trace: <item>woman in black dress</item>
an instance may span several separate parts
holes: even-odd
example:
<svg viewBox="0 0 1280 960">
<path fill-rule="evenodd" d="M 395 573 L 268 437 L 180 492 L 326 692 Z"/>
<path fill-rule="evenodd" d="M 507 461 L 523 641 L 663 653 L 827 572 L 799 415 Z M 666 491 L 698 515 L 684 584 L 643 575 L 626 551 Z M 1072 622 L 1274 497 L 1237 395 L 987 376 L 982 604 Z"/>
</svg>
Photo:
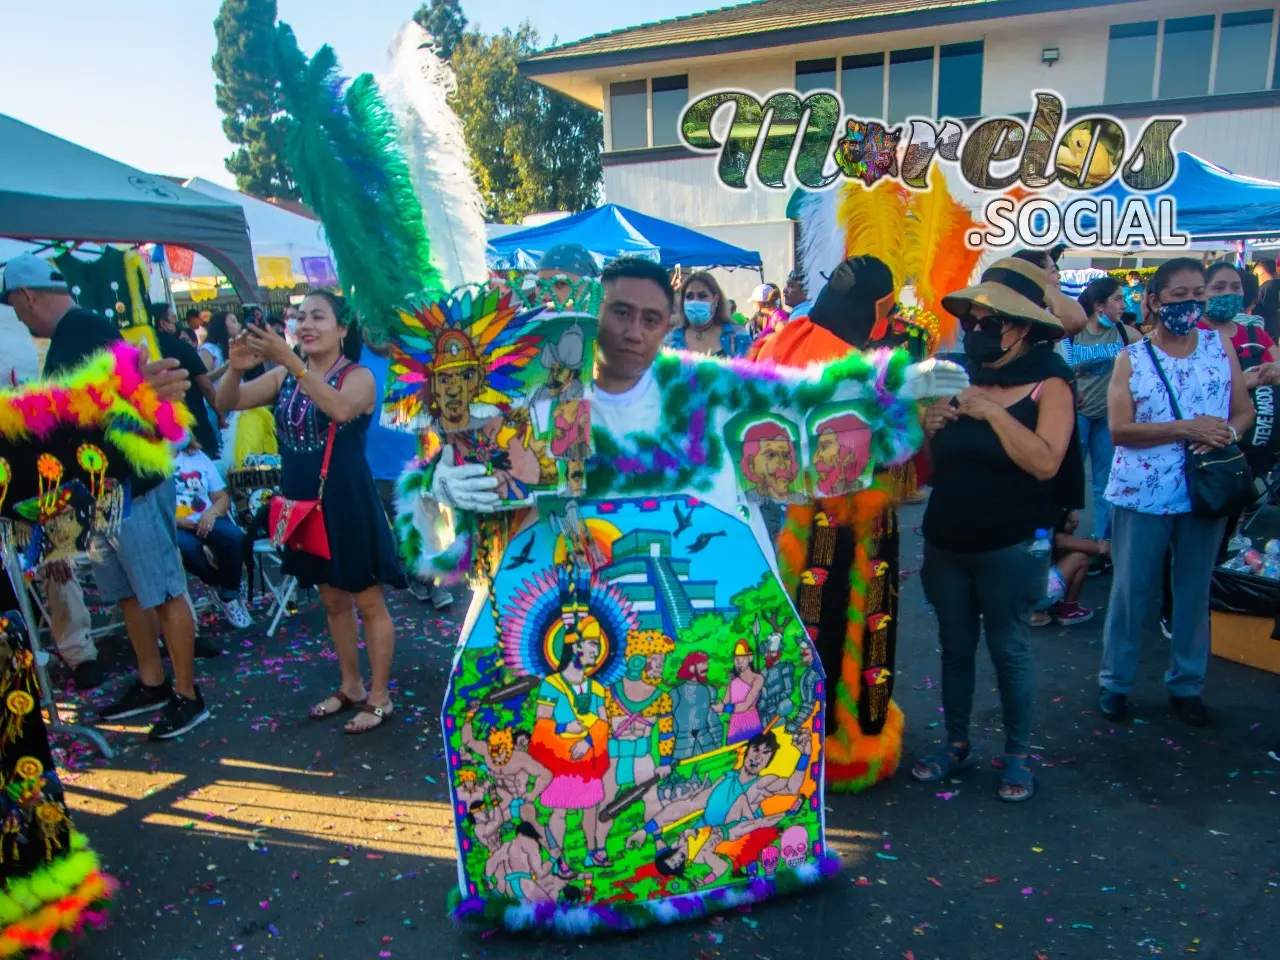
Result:
<svg viewBox="0 0 1280 960">
<path fill-rule="evenodd" d="M 358 344 L 358 334 L 342 300 L 325 290 L 307 295 L 296 330 L 304 362 L 294 354 L 283 338 L 268 328 L 251 325 L 231 347 L 229 368 L 218 387 L 218 408 L 224 412 L 273 405 L 282 469 L 282 496 L 292 500 L 320 500 L 332 559 L 286 548 L 283 571 L 296 577 L 301 586 L 318 586 L 341 668 L 341 685 L 335 693 L 313 707 L 310 715 L 320 719 L 354 708 L 359 712 L 344 728 L 347 733 L 363 733 L 380 726 L 393 713 L 388 688 L 394 645 L 394 625 L 384 601 L 383 586 L 406 586 L 393 539 L 365 455 L 365 437 L 377 400 L 373 374 L 343 354 L 347 338 Z M 359 663 L 357 609 L 364 628 L 371 669 L 371 684 L 366 692 Z M 337 424 L 322 498 L 320 480 L 331 422 Z M 276 365 L 252 382 L 244 382 L 244 372 L 265 361 Z"/>
</svg>

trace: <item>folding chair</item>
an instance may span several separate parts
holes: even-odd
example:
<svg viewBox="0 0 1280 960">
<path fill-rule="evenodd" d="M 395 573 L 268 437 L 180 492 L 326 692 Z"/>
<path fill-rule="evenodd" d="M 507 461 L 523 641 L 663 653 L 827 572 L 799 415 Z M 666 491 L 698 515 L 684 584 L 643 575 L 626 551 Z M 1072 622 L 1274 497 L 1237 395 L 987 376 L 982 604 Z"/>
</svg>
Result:
<svg viewBox="0 0 1280 960">
<path fill-rule="evenodd" d="M 288 607 L 296 592 L 298 584 L 296 578 L 291 575 L 283 574 L 281 554 L 267 539 L 254 540 L 252 550 L 263 586 L 272 594 L 273 602 L 268 614 L 272 619 L 266 635 L 272 638 L 282 619 L 289 613 Z M 265 563 L 269 560 L 274 561 L 279 575 L 274 583 L 267 575 Z"/>
</svg>

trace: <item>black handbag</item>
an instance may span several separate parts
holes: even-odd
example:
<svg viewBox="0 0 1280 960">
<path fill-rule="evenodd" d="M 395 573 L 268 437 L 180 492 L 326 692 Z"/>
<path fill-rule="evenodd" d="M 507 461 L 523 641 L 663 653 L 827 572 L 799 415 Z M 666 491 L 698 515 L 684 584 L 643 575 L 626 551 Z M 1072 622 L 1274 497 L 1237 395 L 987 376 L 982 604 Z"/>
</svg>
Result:
<svg viewBox="0 0 1280 960">
<path fill-rule="evenodd" d="M 1253 502 L 1256 497 L 1252 476 L 1244 454 L 1236 442 L 1205 453 L 1193 453 L 1189 441 L 1183 441 L 1185 478 L 1193 515 L 1206 518 L 1224 518 L 1239 512 Z M 1167 394 L 1174 417 L 1178 420 L 1184 419 L 1174 394 L 1149 337 L 1144 343 Z"/>
</svg>

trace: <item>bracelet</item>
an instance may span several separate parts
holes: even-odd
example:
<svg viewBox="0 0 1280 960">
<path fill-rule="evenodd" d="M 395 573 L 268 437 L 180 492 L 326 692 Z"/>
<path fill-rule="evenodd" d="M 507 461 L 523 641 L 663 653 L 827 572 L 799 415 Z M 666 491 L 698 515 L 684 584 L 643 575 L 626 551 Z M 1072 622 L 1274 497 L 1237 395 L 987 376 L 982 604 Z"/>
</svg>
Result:
<svg viewBox="0 0 1280 960">
<path fill-rule="evenodd" d="M 1233 437 L 1234 442 L 1238 443 L 1240 439 L 1239 433 L 1234 426 L 1228 423 L 1227 425 Z"/>
</svg>

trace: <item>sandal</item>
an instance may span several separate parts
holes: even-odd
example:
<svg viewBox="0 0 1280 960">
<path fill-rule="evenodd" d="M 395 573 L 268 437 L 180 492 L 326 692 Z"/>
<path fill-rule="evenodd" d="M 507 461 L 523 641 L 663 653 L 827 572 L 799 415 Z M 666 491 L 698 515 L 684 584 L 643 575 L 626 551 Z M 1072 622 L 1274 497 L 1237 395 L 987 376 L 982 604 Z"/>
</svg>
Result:
<svg viewBox="0 0 1280 960">
<path fill-rule="evenodd" d="M 351 709 L 358 708 L 365 704 L 368 700 L 353 700 L 343 690 L 339 690 L 311 708 L 309 715 L 312 719 L 321 719 L 333 716 Z M 325 704 L 331 700 L 337 700 L 339 705 L 336 709 L 325 710 Z"/>
<path fill-rule="evenodd" d="M 377 722 L 364 726 L 354 726 L 356 721 L 354 718 L 344 726 L 344 732 L 349 735 L 357 735 L 364 734 L 381 727 L 393 715 L 394 711 L 390 704 L 385 708 L 376 706 L 370 703 L 366 702 L 359 706 L 359 714 L 370 714 L 377 718 Z"/>
<path fill-rule="evenodd" d="M 1001 790 L 1007 787 L 1022 789 L 1023 793 L 1016 795 L 1008 795 L 1003 792 L 997 792 L 998 798 L 1003 801 L 1012 803 L 1023 802 L 1030 799 L 1034 795 L 1035 787 L 1030 758 L 1022 756 L 1006 755 L 1003 766 L 1004 773 L 1001 782 Z"/>
<path fill-rule="evenodd" d="M 971 746 L 967 745 L 962 747 L 948 743 L 929 755 L 918 760 L 911 770 L 913 778 L 921 782 L 934 782 L 944 779 L 959 770 L 965 769 L 972 765 Z M 925 771 L 924 775 L 919 772 L 922 767 Z"/>
</svg>

